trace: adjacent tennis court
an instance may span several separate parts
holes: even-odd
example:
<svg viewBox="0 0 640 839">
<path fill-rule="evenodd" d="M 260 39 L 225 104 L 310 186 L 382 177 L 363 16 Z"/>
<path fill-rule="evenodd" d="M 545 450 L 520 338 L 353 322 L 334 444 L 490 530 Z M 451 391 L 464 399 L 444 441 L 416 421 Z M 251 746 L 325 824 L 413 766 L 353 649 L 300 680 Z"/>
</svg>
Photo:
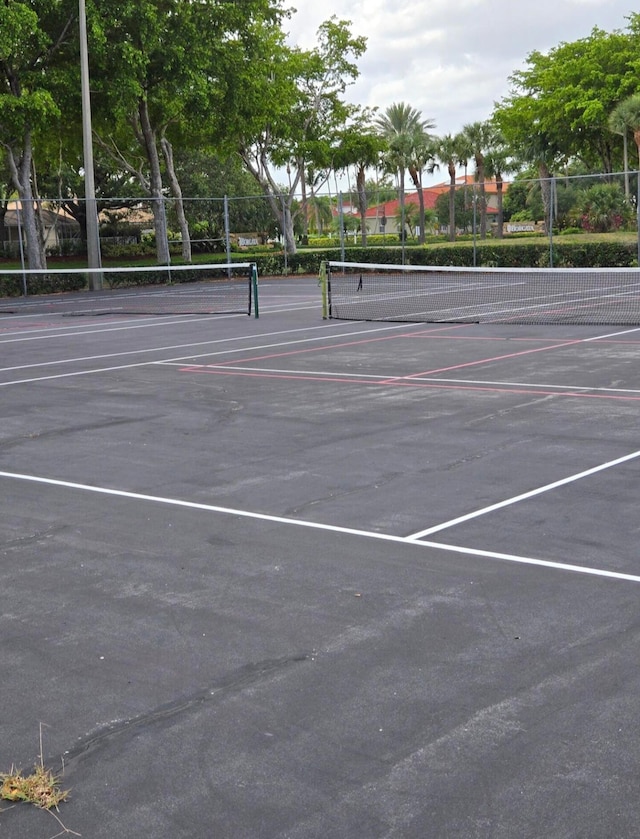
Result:
<svg viewBox="0 0 640 839">
<path fill-rule="evenodd" d="M 636 837 L 640 814 L 636 791 L 640 766 L 638 646 L 640 577 L 638 507 L 640 468 L 640 326 L 325 320 L 316 278 L 260 281 L 260 318 L 239 314 L 65 316 L 60 310 L 20 307 L 0 315 L 3 577 L 0 772 L 38 760 L 41 722 L 45 763 L 63 772 L 71 797 L 58 814 L 66 827 L 88 837 L 417 837 Z M 49 814 L 20 805 L 0 812 L 0 832 L 9 839 L 46 839 L 61 829 Z"/>
<path fill-rule="evenodd" d="M 329 318 L 410 322 L 441 322 L 621 325 L 640 323 L 640 273 L 637 268 L 465 268 L 450 266 L 381 265 L 329 261 L 323 264 L 325 311 Z"/>
</svg>

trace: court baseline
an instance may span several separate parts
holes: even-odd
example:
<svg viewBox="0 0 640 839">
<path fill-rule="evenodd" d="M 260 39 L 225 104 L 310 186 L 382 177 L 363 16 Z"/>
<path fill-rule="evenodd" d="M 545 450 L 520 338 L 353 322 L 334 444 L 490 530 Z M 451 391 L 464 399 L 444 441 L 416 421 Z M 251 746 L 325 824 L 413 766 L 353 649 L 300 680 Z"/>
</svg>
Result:
<svg viewBox="0 0 640 839">
<path fill-rule="evenodd" d="M 534 566 L 636 583 L 640 581 L 640 576 L 591 567 L 464 547 L 425 540 L 421 535 L 433 532 L 433 528 L 407 536 L 400 536 L 261 513 L 160 496 L 145 494 L 26 474 L 0 471 L 0 478 L 4 478 L 122 498 L 222 514 L 280 524 L 344 534 L 409 545 L 420 546 L 448 552 L 525 565 Z M 587 476 L 635 458 L 640 457 L 640 450 L 625 456 L 540 488 L 468 515 L 467 518 L 483 515 L 491 511 Z M 465 519 L 461 517 L 443 524 L 449 527 Z"/>
</svg>

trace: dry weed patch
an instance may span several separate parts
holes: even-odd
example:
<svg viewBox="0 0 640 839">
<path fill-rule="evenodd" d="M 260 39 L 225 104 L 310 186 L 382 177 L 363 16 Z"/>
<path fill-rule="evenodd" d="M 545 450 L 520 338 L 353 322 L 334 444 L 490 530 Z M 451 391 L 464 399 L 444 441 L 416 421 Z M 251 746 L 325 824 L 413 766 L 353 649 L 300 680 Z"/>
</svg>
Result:
<svg viewBox="0 0 640 839">
<path fill-rule="evenodd" d="M 31 775 L 25 775 L 14 769 L 7 773 L 0 773 L 0 798 L 8 801 L 31 803 L 43 809 L 57 808 L 58 804 L 66 799 L 69 791 L 60 789 L 59 780 L 51 771 L 40 765 L 36 765 Z"/>
</svg>

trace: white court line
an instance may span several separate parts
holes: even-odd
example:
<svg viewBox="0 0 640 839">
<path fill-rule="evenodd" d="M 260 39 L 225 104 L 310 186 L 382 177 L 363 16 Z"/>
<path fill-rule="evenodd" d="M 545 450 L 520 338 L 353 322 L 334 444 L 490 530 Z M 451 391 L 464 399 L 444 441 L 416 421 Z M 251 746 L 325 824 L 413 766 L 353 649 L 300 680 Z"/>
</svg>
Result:
<svg viewBox="0 0 640 839">
<path fill-rule="evenodd" d="M 335 378 L 355 379 L 357 381 L 364 379 L 370 379 L 374 381 L 387 381 L 388 376 L 380 374 L 366 374 L 310 370 L 297 370 L 290 368 L 282 368 L 248 367 L 224 364 L 187 364 L 188 370 L 205 370 L 218 371 L 226 373 L 241 372 L 253 372 L 261 374 L 281 374 L 294 377 L 306 376 L 329 376 Z M 185 367 L 184 362 L 157 362 L 171 366 Z"/>
<path fill-rule="evenodd" d="M 635 327 L 630 329 L 615 332 L 603 335 L 595 336 L 588 338 L 584 339 L 585 342 L 595 341 L 615 337 L 622 335 L 636 332 L 640 331 L 640 327 Z"/>
<path fill-rule="evenodd" d="M 109 358 L 114 358 L 154 352 L 163 352 L 194 347 L 210 346 L 218 344 L 246 341 L 310 331 L 328 328 L 329 324 L 320 326 L 281 330 L 253 335 L 234 336 L 206 341 L 202 341 L 173 345 L 145 348 L 134 350 L 65 359 L 0 368 L 0 372 L 4 372 L 41 367 L 48 367 L 63 364 L 83 362 Z M 229 350 L 229 352 L 250 351 L 263 348 L 246 347 L 239 350 Z M 361 334 L 361 332 L 354 332 L 346 334 L 347 336 Z M 352 323 L 341 323 L 340 326 L 352 326 Z M 209 353 L 196 356 L 188 356 L 188 358 L 201 357 Z M 378 330 L 362 330 L 362 334 L 372 331 Z M 217 355 L 222 353 L 211 353 L 211 355 Z M 180 362 L 181 358 L 175 361 Z"/>
<path fill-rule="evenodd" d="M 259 520 L 268 522 L 369 538 L 377 540 L 431 548 L 448 552 L 499 560 L 520 564 L 573 572 L 579 574 L 635 582 L 640 582 L 640 576 L 585 566 L 580 566 L 552 561 L 457 546 L 376 532 L 320 523 L 189 501 L 126 491 L 18 473 L 0 471 L 0 477 L 112 496 L 147 502 Z"/>
<path fill-rule="evenodd" d="M 552 390 L 567 390 L 585 392 L 627 393 L 634 394 L 640 393 L 640 389 L 586 386 L 554 384 L 538 383 L 483 380 L 433 377 L 429 376 L 425 377 L 416 376 L 411 378 L 411 381 L 427 383 L 432 382 L 500 387 L 529 388 Z"/>
<path fill-rule="evenodd" d="M 3 331 L 0 343 L 16 343 L 65 337 L 75 337 L 76 335 L 99 334 L 107 332 L 120 331 L 161 326 L 189 324 L 210 319 L 215 316 L 192 317 L 187 320 L 188 316 L 184 315 L 180 320 L 169 320 L 158 317 L 150 316 L 132 323 L 130 319 L 125 321 L 109 321 L 109 325 L 98 329 L 87 329 L 87 321 L 81 324 L 58 325 L 34 328 L 29 330 L 29 334 L 25 334 L 25 330 L 18 330 L 14 332 Z M 244 315 L 218 315 L 217 319 L 240 318 Z M 51 332 L 57 332 L 57 334 L 48 334 Z"/>
<path fill-rule="evenodd" d="M 405 537 L 409 540 L 420 540 L 425 536 L 432 534 L 516 503 L 536 496 L 546 492 L 597 473 L 604 470 L 640 457 L 640 450 L 603 464 L 524 493 L 448 521 L 420 531 Z"/>
<path fill-rule="evenodd" d="M 188 361 L 192 359 L 244 352 L 249 352 L 304 343 L 309 343 L 325 340 L 329 338 L 334 339 L 336 335 L 323 335 L 318 337 L 300 339 L 275 343 L 210 352 L 154 361 L 146 361 L 129 364 L 63 373 L 5 382 L 0 382 L 0 388 L 18 384 L 34 383 L 38 382 L 127 369 L 145 366 L 160 366 L 182 361 L 188 367 Z M 398 329 L 407 328 L 407 324 L 396 324 L 393 326 L 356 331 L 349 333 L 343 333 L 337 337 L 348 337 Z M 270 337 L 268 333 L 263 335 L 253 336 L 244 336 L 233 339 L 220 339 L 209 342 L 199 342 L 203 344 L 224 343 L 231 340 L 247 340 L 251 338 Z M 133 351 L 133 355 L 144 352 L 157 352 L 173 348 L 169 347 L 149 350 Z M 35 366 L 44 366 L 48 367 L 67 362 L 63 361 L 41 363 Z M 280 333 L 271 334 L 289 334 L 293 331 L 309 331 L 310 327 L 297 330 L 285 330 Z M 0 372 L 16 369 L 23 368 L 0 368 Z M 326 329 L 328 326 L 318 326 L 310 329 Z M 92 356 L 85 359 L 79 358 L 74 361 L 92 360 Z M 175 348 L 183 348 L 191 345 L 179 345 Z M 116 357 L 130 353 L 115 353 Z M 104 357 L 113 357 L 109 355 Z"/>
<path fill-rule="evenodd" d="M 231 319 L 249 319 L 247 314 L 211 314 L 198 317 L 187 314 L 181 315 L 179 320 L 167 320 L 167 316 L 157 316 L 131 315 L 141 319 L 133 323 L 129 320 L 125 321 L 110 321 L 110 325 L 102 328 L 88 329 L 84 331 L 72 331 L 86 328 L 83 326 L 70 325 L 42 327 L 30 330 L 29 334 L 25 335 L 24 330 L 13 332 L 2 332 L 8 339 L 0 338 L 0 343 L 15 343 L 80 335 L 91 335 L 111 332 L 171 325 L 187 325 L 203 321 Z M 287 313 L 294 310 L 287 307 L 280 309 L 268 309 L 269 314 Z M 353 322 L 334 322 L 325 326 L 338 326 L 353 325 Z M 46 313 L 39 316 L 40 318 L 50 316 Z M 58 334 L 48 334 L 53 331 L 58 331 Z M 39 317 L 34 314 L 28 317 Z M 307 306 L 308 309 L 317 307 Z M 32 334 L 40 332 L 45 334 Z"/>
<path fill-rule="evenodd" d="M 459 385 L 472 385 L 477 386 L 525 388 L 594 393 L 602 392 L 607 393 L 640 394 L 640 389 L 607 388 L 571 385 L 555 385 L 540 383 L 474 380 L 451 378 L 411 376 L 407 381 L 421 383 L 441 383 Z M 381 380 L 385 382 L 389 381 L 389 376 L 385 374 L 369 374 L 313 370 L 298 370 L 291 368 L 246 367 L 233 364 L 208 364 L 189 364 L 188 368 L 208 370 L 219 370 L 228 373 L 235 371 L 244 372 L 271 373 L 276 374 L 314 376 L 330 376 L 336 378 L 345 378 Z M 178 361 L 156 362 L 168 365 L 183 366 L 184 362 Z"/>
</svg>

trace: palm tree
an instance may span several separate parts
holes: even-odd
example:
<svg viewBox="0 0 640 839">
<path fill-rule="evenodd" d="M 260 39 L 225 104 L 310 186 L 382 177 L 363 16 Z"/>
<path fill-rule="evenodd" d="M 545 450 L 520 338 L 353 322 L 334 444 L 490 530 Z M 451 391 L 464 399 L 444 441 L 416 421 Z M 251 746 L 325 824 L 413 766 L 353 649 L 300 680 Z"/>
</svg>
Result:
<svg viewBox="0 0 640 839">
<path fill-rule="evenodd" d="M 497 220 L 497 238 L 503 238 L 503 176 L 506 174 L 515 170 L 509 150 L 501 133 L 496 129 L 492 138 L 492 142 L 487 151 L 485 158 L 485 172 L 489 177 L 494 179 L 496 184 L 498 217 Z"/>
<path fill-rule="evenodd" d="M 434 169 L 442 165 L 447 167 L 450 181 L 449 188 L 449 238 L 451 242 L 455 241 L 456 235 L 455 204 L 456 178 L 456 170 L 458 165 L 463 162 L 462 156 L 464 152 L 462 146 L 460 135 L 448 134 L 437 139 L 434 148 Z"/>
<path fill-rule="evenodd" d="M 609 116 L 608 124 L 611 131 L 622 135 L 624 144 L 624 150 L 625 160 L 624 164 L 625 172 L 625 194 L 628 200 L 629 194 L 627 148 L 627 134 L 631 130 L 638 150 L 639 170 L 640 168 L 640 93 L 636 93 L 621 101 Z"/>
<path fill-rule="evenodd" d="M 463 126 L 463 132 L 471 149 L 475 164 L 475 177 L 480 189 L 480 234 L 482 239 L 486 239 L 486 228 L 487 224 L 486 217 L 485 180 L 485 155 L 491 144 L 494 130 L 490 122 L 477 121 Z"/>
<path fill-rule="evenodd" d="M 433 127 L 433 122 L 424 120 L 422 128 L 415 135 L 413 154 L 408 167 L 410 175 L 417 192 L 419 211 L 419 218 L 418 223 L 420 231 L 419 236 L 419 244 L 425 244 L 425 218 L 424 197 L 422 187 L 422 173 L 433 160 L 434 150 L 434 141 L 432 136 L 426 133 L 425 126 Z"/>
<path fill-rule="evenodd" d="M 531 126 L 526 142 L 521 142 L 517 149 L 519 161 L 536 166 L 539 179 L 544 212 L 545 226 L 545 232 L 549 235 L 552 221 L 551 193 L 552 169 L 561 160 L 557 147 L 551 140 L 547 133 L 538 129 L 534 122 Z"/>
<path fill-rule="evenodd" d="M 401 219 L 400 226 L 401 236 L 404 237 L 404 199 L 405 173 L 415 156 L 416 144 L 427 132 L 433 125 L 430 120 L 423 120 L 421 113 L 407 104 L 401 102 L 390 105 L 382 115 L 375 120 L 375 124 L 380 134 L 387 143 L 387 150 L 384 156 L 386 165 L 399 176 L 399 206 Z"/>
<path fill-rule="evenodd" d="M 367 243 L 366 213 L 368 205 L 366 186 L 366 174 L 368 170 L 378 166 L 385 145 L 380 135 L 376 134 L 371 123 L 371 112 L 366 108 L 352 124 L 343 130 L 339 138 L 339 144 L 334 153 L 333 165 L 336 170 L 346 169 L 350 166 L 354 166 L 356 171 L 356 188 L 358 209 L 360 216 L 361 242 L 364 247 Z"/>
</svg>

